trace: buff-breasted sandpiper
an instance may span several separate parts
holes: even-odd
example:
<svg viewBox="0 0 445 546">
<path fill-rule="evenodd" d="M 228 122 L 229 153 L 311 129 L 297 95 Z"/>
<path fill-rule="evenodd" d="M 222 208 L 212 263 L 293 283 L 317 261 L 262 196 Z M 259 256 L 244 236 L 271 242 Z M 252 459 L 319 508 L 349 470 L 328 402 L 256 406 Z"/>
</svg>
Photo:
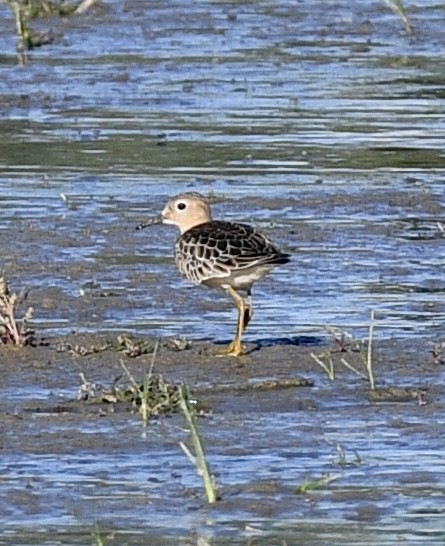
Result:
<svg viewBox="0 0 445 546">
<path fill-rule="evenodd" d="M 238 312 L 238 317 L 235 337 L 228 347 L 218 353 L 222 355 L 239 356 L 245 353 L 241 340 L 242 334 L 253 317 L 253 309 L 251 293 L 252 285 L 272 270 L 275 266 L 285 264 L 290 261 L 290 255 L 279 250 L 266 236 L 250 225 L 225 221 L 213 220 L 208 200 L 199 193 L 190 192 L 180 194 L 170 199 L 161 214 L 139 225 L 135 229 L 142 229 L 151 225 L 160 223 L 177 225 L 182 233 L 176 241 L 174 251 L 175 262 L 182 276 L 194 284 L 201 284 L 214 288 L 221 288 L 227 291 L 235 301 Z M 246 293 L 246 299 L 240 295 L 240 291 Z"/>
</svg>

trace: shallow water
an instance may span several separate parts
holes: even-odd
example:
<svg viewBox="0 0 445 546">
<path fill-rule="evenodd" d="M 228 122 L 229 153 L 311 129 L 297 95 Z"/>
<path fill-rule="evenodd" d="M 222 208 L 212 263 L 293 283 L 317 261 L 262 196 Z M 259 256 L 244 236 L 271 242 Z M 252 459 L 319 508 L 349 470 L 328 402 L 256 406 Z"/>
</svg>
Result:
<svg viewBox="0 0 445 546">
<path fill-rule="evenodd" d="M 443 339 L 445 312 L 443 274 L 444 234 L 445 135 L 443 4 L 434 1 L 409 4 L 415 34 L 407 38 L 397 17 L 381 2 L 283 1 L 189 3 L 170 0 L 161 2 L 107 2 L 106 9 L 77 18 L 39 22 L 54 28 L 56 43 L 31 53 L 28 67 L 16 66 L 12 20 L 6 6 L 0 6 L 3 47 L 0 58 L 0 212 L 1 264 L 15 287 L 30 286 L 37 331 L 42 334 L 116 331 L 217 340 L 230 337 L 235 313 L 229 300 L 205 289 L 189 287 L 178 278 L 170 256 L 176 231 L 163 225 L 137 234 L 133 228 L 147 216 L 161 211 L 169 195 L 189 189 L 216 196 L 215 216 L 257 224 L 296 258 L 253 291 L 258 310 L 246 340 L 256 341 L 313 336 L 323 340 L 327 324 L 350 332 L 356 337 L 366 337 L 371 309 L 376 311 L 378 339 L 414 337 L 433 342 Z M 344 503 L 321 503 L 319 517 L 327 524 L 314 535 L 314 521 L 288 514 L 258 518 L 259 534 L 241 531 L 250 518 L 216 511 L 214 518 L 230 534 L 232 544 L 320 544 L 340 540 L 348 513 Z M 410 483 L 408 490 L 398 485 L 384 504 L 405 502 L 414 508 L 395 524 L 387 513 L 370 529 L 349 523 L 347 544 L 395 544 L 400 536 L 425 544 L 442 537 L 441 517 L 432 518 L 435 496 L 443 497 L 443 482 L 421 493 Z M 56 505 L 68 485 L 86 492 L 99 473 L 89 464 L 86 477 L 77 468 L 79 453 L 57 459 L 62 477 L 57 489 L 58 469 L 41 486 L 43 509 L 28 521 L 43 543 L 49 529 L 66 526 L 66 543 L 83 543 L 76 535 L 77 523 L 57 512 Z M 352 429 L 349 448 L 359 450 L 364 441 L 369 458 L 380 458 L 374 480 L 381 487 L 387 474 L 399 473 L 400 441 L 374 419 L 365 422 L 346 414 L 329 432 L 326 423 L 316 423 L 334 443 L 345 423 Z M 265 462 L 254 444 L 255 459 L 231 461 L 224 456 L 221 465 L 233 464 L 237 470 L 223 478 L 235 484 L 264 469 L 264 480 L 276 475 L 292 487 L 294 469 L 321 469 L 318 448 L 292 465 L 268 445 Z M 140 513 L 121 515 L 114 501 L 130 495 L 128 477 L 142 462 L 128 453 L 124 461 L 110 460 L 102 484 L 114 498 L 111 509 L 105 497 L 103 511 L 126 521 L 122 529 L 133 528 Z M 15 485 L 18 471 L 32 482 L 50 462 L 45 458 L 33 460 L 27 453 L 5 461 L 3 494 Z M 412 474 L 440 464 L 441 446 L 427 438 L 402 452 Z M 166 509 L 158 540 L 168 528 L 181 537 L 184 529 L 207 527 L 209 515 L 199 511 L 172 526 L 172 512 Z M 261 436 L 278 421 L 286 428 L 286 416 L 275 414 L 263 420 L 255 415 L 247 433 Z M 23 511 L 8 514 L 12 535 L 0 534 L 0 544 L 17 544 Z M 10 399 L 44 398 L 43 392 L 24 385 Z M 176 456 L 185 482 L 193 473 L 176 449 L 159 460 Z M 84 512 L 77 520 L 93 526 L 96 517 Z M 145 493 L 135 485 L 136 496 Z M 140 544 L 132 535 L 128 543 Z"/>
<path fill-rule="evenodd" d="M 351 421 L 350 411 L 339 409 L 333 419 L 330 413 L 299 413 L 304 424 L 297 424 L 293 412 L 215 416 L 206 426 L 206 442 L 212 447 L 209 454 L 217 479 L 225 485 L 223 499 L 213 510 L 203 510 L 201 498 L 192 495 L 197 480 L 192 467 L 178 449 L 176 441 L 184 435 L 176 420 L 152 424 L 145 439 L 137 419 L 114 419 L 112 424 L 95 420 L 79 430 L 73 426 L 47 427 L 45 415 L 34 415 L 30 421 L 19 425 L 46 435 L 54 450 L 53 454 L 8 453 L 1 459 L 3 464 L 1 494 L 9 525 L 1 536 L 3 544 L 25 544 L 27 535 L 43 544 L 52 544 L 51 537 L 57 537 L 64 544 L 79 544 L 98 525 L 103 537 L 113 529 L 119 543 L 143 544 L 143 536 L 150 536 L 153 544 L 195 544 L 193 537 L 206 537 L 210 544 L 289 544 L 395 544 L 401 536 L 418 544 L 439 544 L 443 537 L 443 482 L 436 479 L 443 471 L 441 434 L 431 439 L 424 415 L 413 416 L 411 409 L 397 411 L 391 423 L 374 410 L 364 409 L 363 416 L 354 418 L 348 431 L 340 431 L 337 424 Z M 337 477 L 327 489 L 300 496 L 292 493 L 306 477 L 329 475 Z M 104 452 L 76 449 L 83 435 L 94 434 L 104 446 Z M 266 446 L 263 432 L 274 429 L 278 420 L 286 445 L 271 435 Z M 187 508 L 182 511 L 174 500 L 180 490 L 189 492 L 181 502 Z M 64 438 L 70 438 L 73 447 L 68 454 L 60 451 Z M 117 445 L 132 445 L 125 455 Z M 116 444 L 116 455 L 109 453 L 110 442 Z M 341 463 L 339 449 L 344 449 L 345 462 Z M 321 430 L 322 434 L 310 435 L 312 430 Z M 241 496 L 244 508 L 238 503 Z"/>
<path fill-rule="evenodd" d="M 440 49 L 443 9 L 439 4 L 413 10 L 416 31 L 410 39 L 402 34 L 397 16 L 378 4 L 302 3 L 296 6 L 289 2 L 244 4 L 206 3 L 192 7 L 176 2 L 149 6 L 134 2 L 126 11 L 116 2 L 95 21 L 94 16 L 54 24 L 65 36 L 54 45 L 32 53 L 29 67 L 15 67 L 12 35 L 0 85 L 3 102 L 0 178 L 3 230 L 32 221 L 35 229 L 72 232 L 79 242 L 71 250 L 61 238 L 33 248 L 33 260 L 42 260 L 39 251 L 64 264 L 88 259 L 96 269 L 85 279 L 126 291 L 133 270 L 161 273 L 168 287 L 186 291 L 172 267 L 158 261 L 170 256 L 174 230 L 154 227 L 151 233 L 133 234 L 130 229 L 147 214 L 160 211 L 168 195 L 188 188 L 216 194 L 221 200 L 216 214 L 231 219 L 277 225 L 275 239 L 296 256 L 293 263 L 256 291 L 261 311 L 256 317 L 256 331 L 275 330 L 278 322 L 284 335 L 319 332 L 327 323 L 363 334 L 372 307 L 379 311 L 381 335 L 421 335 L 444 322 L 444 306 L 428 307 L 444 294 L 435 277 L 443 256 L 438 223 L 443 217 L 444 145 L 443 62 Z M 200 302 L 191 301 L 187 314 L 169 306 L 117 314 L 105 320 L 107 328 L 158 328 L 160 334 L 186 333 L 192 337 L 208 337 L 214 330 L 213 319 L 202 323 Z M 50 316 L 36 315 L 37 325 L 47 326 L 50 318 L 56 332 L 77 319 L 52 308 Z M 128 230 L 128 254 L 120 247 L 109 256 L 111 244 L 106 231 L 110 227 Z M 40 275 L 33 282 L 53 283 L 65 292 L 78 293 L 82 280 L 70 283 Z M 21 279 L 16 255 L 13 264 L 4 259 L 8 272 L 29 285 L 29 272 Z M 211 292 L 196 292 L 196 299 L 213 301 Z M 151 301 L 149 285 L 136 296 Z M 234 317 L 218 313 L 219 320 L 229 324 Z M 109 260 L 120 259 L 112 273 Z"/>
</svg>

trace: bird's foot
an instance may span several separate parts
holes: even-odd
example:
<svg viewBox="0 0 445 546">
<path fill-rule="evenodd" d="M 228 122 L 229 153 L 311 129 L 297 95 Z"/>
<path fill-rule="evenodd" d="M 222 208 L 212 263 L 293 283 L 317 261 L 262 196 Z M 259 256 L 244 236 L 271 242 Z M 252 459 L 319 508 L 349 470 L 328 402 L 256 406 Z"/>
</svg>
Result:
<svg viewBox="0 0 445 546">
<path fill-rule="evenodd" d="M 242 356 L 246 354 L 245 350 L 245 346 L 241 344 L 240 340 L 235 340 L 228 346 L 222 349 L 215 349 L 214 355 L 219 357 L 230 356 L 237 357 Z"/>
</svg>

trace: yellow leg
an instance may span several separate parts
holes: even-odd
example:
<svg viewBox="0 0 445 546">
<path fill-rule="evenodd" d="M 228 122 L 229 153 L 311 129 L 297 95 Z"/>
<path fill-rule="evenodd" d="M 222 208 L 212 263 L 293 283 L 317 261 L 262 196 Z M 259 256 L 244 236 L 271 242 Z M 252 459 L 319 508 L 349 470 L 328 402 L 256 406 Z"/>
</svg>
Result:
<svg viewBox="0 0 445 546">
<path fill-rule="evenodd" d="M 226 290 L 234 299 L 237 307 L 238 313 L 237 325 L 235 337 L 228 347 L 217 353 L 221 356 L 240 356 L 244 354 L 244 348 L 241 342 L 241 338 L 244 331 L 253 316 L 253 310 L 249 291 L 249 300 L 247 304 L 244 300 L 234 288 L 230 287 Z"/>
</svg>

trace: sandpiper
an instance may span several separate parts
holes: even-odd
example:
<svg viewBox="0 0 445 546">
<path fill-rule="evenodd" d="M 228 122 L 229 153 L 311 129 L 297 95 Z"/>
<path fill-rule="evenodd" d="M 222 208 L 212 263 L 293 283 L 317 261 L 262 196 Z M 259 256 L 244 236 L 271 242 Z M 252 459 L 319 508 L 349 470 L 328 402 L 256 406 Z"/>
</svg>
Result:
<svg viewBox="0 0 445 546">
<path fill-rule="evenodd" d="M 242 335 L 253 316 L 253 309 L 251 293 L 252 285 L 268 273 L 276 266 L 289 262 L 290 255 L 282 252 L 263 234 L 250 225 L 225 221 L 213 220 L 208 200 L 201 194 L 194 192 L 187 192 L 178 195 L 170 199 L 161 214 L 137 226 L 139 230 L 152 225 L 161 223 L 179 226 L 181 234 L 176 241 L 174 251 L 175 262 L 182 276 L 194 284 L 225 289 L 235 301 L 238 311 L 238 318 L 235 338 L 226 349 L 219 351 L 219 355 L 238 356 L 244 354 L 244 348 L 241 341 Z M 240 291 L 246 292 L 246 300 L 240 295 Z"/>
</svg>

